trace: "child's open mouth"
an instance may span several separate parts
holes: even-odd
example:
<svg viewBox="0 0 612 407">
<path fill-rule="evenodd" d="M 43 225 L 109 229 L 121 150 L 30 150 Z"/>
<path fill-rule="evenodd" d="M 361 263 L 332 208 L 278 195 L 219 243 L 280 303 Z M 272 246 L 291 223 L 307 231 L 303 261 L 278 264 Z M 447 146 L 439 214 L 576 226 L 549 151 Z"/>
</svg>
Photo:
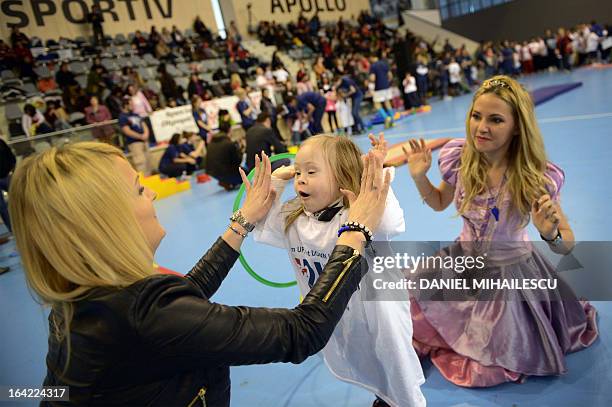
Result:
<svg viewBox="0 0 612 407">
<path fill-rule="evenodd" d="M 304 192 L 299 191 L 301 192 L 299 192 L 300 197 L 305 198 L 309 197 L 311 195 Z"/>
</svg>

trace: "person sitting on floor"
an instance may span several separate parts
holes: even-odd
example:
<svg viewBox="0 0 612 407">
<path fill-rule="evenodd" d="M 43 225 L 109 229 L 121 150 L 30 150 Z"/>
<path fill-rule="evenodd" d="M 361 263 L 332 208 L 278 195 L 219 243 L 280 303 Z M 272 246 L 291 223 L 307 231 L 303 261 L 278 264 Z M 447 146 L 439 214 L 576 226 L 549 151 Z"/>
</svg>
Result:
<svg viewBox="0 0 612 407">
<path fill-rule="evenodd" d="M 180 133 L 175 133 L 170 140 L 169 144 L 160 161 L 159 168 L 160 173 L 173 178 L 179 177 L 183 174 L 191 175 L 195 171 L 197 162 L 196 159 L 182 151 L 182 146 L 186 141 Z"/>
</svg>

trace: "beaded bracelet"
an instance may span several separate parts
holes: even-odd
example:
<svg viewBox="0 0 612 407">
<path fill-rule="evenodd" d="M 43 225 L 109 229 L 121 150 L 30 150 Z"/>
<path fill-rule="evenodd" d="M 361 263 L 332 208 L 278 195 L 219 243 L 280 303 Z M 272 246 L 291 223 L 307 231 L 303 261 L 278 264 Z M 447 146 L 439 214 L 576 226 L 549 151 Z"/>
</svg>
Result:
<svg viewBox="0 0 612 407">
<path fill-rule="evenodd" d="M 247 234 L 244 234 L 239 231 L 236 229 L 230 224 L 228 227 L 235 233 L 244 238 L 248 237 L 247 236 Z"/>
<path fill-rule="evenodd" d="M 371 242 L 373 235 L 371 231 L 365 225 L 355 222 L 347 222 L 342 224 L 338 232 L 338 238 L 344 231 L 358 231 L 364 234 L 367 242 Z"/>
</svg>

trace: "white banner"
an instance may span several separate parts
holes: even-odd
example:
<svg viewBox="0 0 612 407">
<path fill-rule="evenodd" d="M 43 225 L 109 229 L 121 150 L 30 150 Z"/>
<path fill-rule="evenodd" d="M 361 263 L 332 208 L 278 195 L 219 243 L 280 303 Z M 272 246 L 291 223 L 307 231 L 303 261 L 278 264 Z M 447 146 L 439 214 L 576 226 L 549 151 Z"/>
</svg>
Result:
<svg viewBox="0 0 612 407">
<path fill-rule="evenodd" d="M 181 133 L 185 131 L 200 133 L 193 117 L 191 105 L 185 105 L 172 108 L 168 108 L 156 111 L 151 114 L 150 117 L 151 124 L 157 141 L 168 141 L 174 133 Z"/>
</svg>

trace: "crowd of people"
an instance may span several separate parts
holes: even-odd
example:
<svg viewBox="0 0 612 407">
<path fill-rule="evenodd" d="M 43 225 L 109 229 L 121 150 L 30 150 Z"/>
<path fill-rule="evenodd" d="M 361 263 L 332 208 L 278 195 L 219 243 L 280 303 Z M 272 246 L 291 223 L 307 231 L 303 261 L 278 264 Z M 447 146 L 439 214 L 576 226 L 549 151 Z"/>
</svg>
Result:
<svg viewBox="0 0 612 407">
<path fill-rule="evenodd" d="M 429 42 L 407 30 L 402 34 L 365 10 L 352 23 L 341 18 L 333 23 L 322 23 L 316 13 L 310 20 L 301 15 L 296 22 L 283 25 L 273 22 L 261 21 L 255 33 L 264 44 L 276 46 L 279 51 L 300 50 L 314 58 L 300 60 L 297 72 L 289 72 L 276 52 L 270 61 L 258 61 L 241 45 L 242 37 L 234 23 L 230 25 L 225 39 L 215 36 L 199 17 L 194 18 L 193 35 L 186 35 L 175 26 L 159 30 L 153 25 L 147 34 L 137 30 L 130 42 L 133 53 L 141 56 L 154 54 L 160 62 L 156 69 L 159 87 L 144 81 L 137 67 L 125 66 L 120 70 L 108 71 L 100 56 L 109 44 L 97 15 L 99 10 L 93 9 L 90 18 L 95 33 L 93 45 L 84 47 L 85 52 L 91 52 L 92 62 L 85 85 L 80 84 L 68 61 L 61 62 L 54 75 L 40 78 L 34 69 L 35 61 L 30 50 L 39 40 L 29 38 L 15 27 L 10 38 L 10 45 L 0 41 L 0 68 L 13 70 L 22 77 L 33 79 L 45 100 L 25 105 L 21 123 L 22 132 L 27 136 L 47 133 L 80 125 L 104 123 L 117 118 L 120 131 L 109 125 L 96 126 L 92 132 L 95 139 L 123 146 L 131 155 L 137 169 L 147 175 L 156 170 L 168 176 L 193 172 L 192 165 L 204 169 L 206 150 L 191 142 L 196 151 L 202 150 L 195 159 L 187 149 L 177 156 L 167 153 L 160 168 L 151 168 L 148 147 L 156 142 L 149 116 L 155 109 L 191 104 L 199 136 L 205 145 L 212 143 L 215 132 L 232 134 L 212 127 L 203 102 L 225 95 L 234 95 L 239 99 L 235 107 L 241 118 L 241 126 L 247 134 L 263 112 L 269 117 L 272 131 L 282 148 L 271 142 L 265 152 L 271 153 L 326 131 L 341 134 L 360 134 L 367 130 L 362 111 L 364 100 L 382 117 L 386 127 L 392 126 L 398 109 L 417 109 L 433 97 L 447 98 L 471 91 L 485 79 L 496 74 L 515 76 L 546 70 L 569 70 L 589 63 L 609 61 L 612 42 L 608 29 L 595 21 L 568 29 L 547 30 L 543 36 L 524 41 L 482 42 L 473 54 L 463 45 L 456 47 L 447 40 L 439 48 L 436 41 Z M 178 86 L 175 76 L 168 71 L 168 66 L 179 60 L 190 62 L 219 57 L 225 58 L 227 65 L 214 71 L 211 84 L 203 80 L 197 64 L 192 64 L 187 87 Z M 260 103 L 255 103 L 249 95 L 255 91 L 261 92 Z M 238 143 L 241 153 L 247 151 L 248 138 Z M 237 184 L 223 180 L 221 184 L 230 190 Z M 193 140 L 190 133 L 179 135 L 186 140 Z M 48 62 L 49 72 L 53 72 L 53 62 Z M 237 173 L 229 177 L 236 182 Z"/>
</svg>

